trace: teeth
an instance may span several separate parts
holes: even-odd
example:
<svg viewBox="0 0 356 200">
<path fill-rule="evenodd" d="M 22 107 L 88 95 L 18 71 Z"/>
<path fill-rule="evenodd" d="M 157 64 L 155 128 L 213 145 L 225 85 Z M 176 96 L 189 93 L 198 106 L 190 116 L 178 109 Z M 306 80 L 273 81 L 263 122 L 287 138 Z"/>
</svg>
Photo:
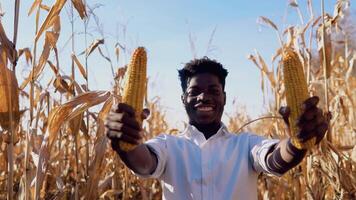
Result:
<svg viewBox="0 0 356 200">
<path fill-rule="evenodd" d="M 202 111 L 207 112 L 207 111 L 211 111 L 214 109 L 211 107 L 198 107 L 197 109 L 198 111 Z"/>
</svg>

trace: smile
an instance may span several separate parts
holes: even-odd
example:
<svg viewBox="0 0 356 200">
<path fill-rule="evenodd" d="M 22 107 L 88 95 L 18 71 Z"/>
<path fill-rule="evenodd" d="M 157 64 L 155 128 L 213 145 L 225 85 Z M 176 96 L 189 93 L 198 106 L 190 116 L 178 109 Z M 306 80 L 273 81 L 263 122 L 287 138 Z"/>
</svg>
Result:
<svg viewBox="0 0 356 200">
<path fill-rule="evenodd" d="M 206 112 L 213 111 L 213 107 L 209 106 L 200 106 L 202 107 L 198 107 L 197 110 L 198 111 L 202 112 Z"/>
</svg>

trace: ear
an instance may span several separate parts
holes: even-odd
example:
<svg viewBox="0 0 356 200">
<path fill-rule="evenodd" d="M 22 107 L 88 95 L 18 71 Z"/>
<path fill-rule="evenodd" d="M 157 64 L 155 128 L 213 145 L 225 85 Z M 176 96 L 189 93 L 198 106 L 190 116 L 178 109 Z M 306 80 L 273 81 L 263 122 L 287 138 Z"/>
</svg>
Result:
<svg viewBox="0 0 356 200">
<path fill-rule="evenodd" d="M 186 95 L 184 95 L 184 92 L 181 96 L 181 100 L 184 105 L 185 105 L 186 101 L 186 97 L 185 99 Z"/>
</svg>

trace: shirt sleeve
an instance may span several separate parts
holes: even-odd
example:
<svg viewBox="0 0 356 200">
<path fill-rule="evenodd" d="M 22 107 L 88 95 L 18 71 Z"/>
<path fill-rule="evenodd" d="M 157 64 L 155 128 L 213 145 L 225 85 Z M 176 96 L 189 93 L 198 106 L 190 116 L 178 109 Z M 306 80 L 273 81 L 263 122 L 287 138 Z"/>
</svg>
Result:
<svg viewBox="0 0 356 200">
<path fill-rule="evenodd" d="M 271 148 L 279 142 L 281 140 L 275 139 L 268 139 L 264 137 L 256 135 L 251 134 L 249 138 L 250 158 L 253 165 L 252 165 L 254 169 L 257 173 L 265 173 L 274 175 L 278 176 L 282 176 L 279 174 L 271 171 L 267 168 L 266 157 Z"/>
<path fill-rule="evenodd" d="M 140 174 L 131 170 L 132 173 L 139 177 L 144 178 L 156 178 L 158 179 L 163 175 L 168 157 L 167 150 L 167 143 L 168 135 L 162 134 L 145 142 L 146 145 L 148 146 L 149 150 L 155 154 L 157 159 L 157 166 L 155 170 L 150 174 Z"/>
</svg>

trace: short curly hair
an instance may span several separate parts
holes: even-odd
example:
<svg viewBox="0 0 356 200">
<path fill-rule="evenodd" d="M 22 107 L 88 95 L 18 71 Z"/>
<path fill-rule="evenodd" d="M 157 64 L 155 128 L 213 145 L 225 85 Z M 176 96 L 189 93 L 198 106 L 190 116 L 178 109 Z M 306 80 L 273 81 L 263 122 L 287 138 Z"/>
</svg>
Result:
<svg viewBox="0 0 356 200">
<path fill-rule="evenodd" d="M 219 81 L 222 85 L 223 91 L 225 88 L 225 81 L 227 74 L 228 76 L 228 72 L 223 66 L 223 65 L 215 60 L 211 59 L 207 57 L 205 57 L 198 59 L 194 59 L 187 63 L 185 65 L 182 69 L 178 70 L 180 80 L 183 93 L 186 91 L 188 85 L 188 81 L 194 76 L 198 74 L 205 73 L 209 73 L 217 76 L 219 80 Z"/>
</svg>

